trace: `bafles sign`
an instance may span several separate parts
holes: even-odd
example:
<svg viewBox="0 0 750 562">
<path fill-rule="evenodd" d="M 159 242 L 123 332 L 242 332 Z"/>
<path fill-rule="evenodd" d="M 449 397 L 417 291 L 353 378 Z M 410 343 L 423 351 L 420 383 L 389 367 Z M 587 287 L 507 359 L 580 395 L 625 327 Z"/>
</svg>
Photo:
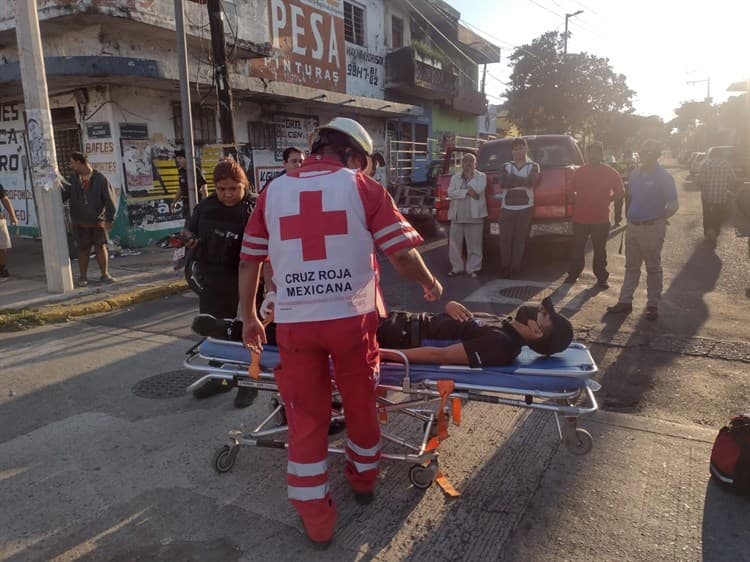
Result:
<svg viewBox="0 0 750 562">
<path fill-rule="evenodd" d="M 346 61 L 342 0 L 328 0 L 324 2 L 312 0 L 269 0 L 269 16 L 272 44 L 278 51 L 277 55 L 264 59 L 256 60 L 251 63 L 253 75 L 280 81 L 300 84 L 311 87 L 340 92 L 346 92 L 346 82 L 345 67 Z"/>
</svg>

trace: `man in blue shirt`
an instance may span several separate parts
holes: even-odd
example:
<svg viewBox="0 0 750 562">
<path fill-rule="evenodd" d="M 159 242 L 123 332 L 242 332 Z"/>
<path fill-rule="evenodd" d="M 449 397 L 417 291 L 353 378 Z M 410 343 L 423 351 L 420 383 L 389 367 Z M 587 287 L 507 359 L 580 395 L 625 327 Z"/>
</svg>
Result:
<svg viewBox="0 0 750 562">
<path fill-rule="evenodd" d="M 628 224 L 626 232 L 625 267 L 625 275 L 617 304 L 606 308 L 609 313 L 632 312 L 633 295 L 639 283 L 642 262 L 646 263 L 647 285 L 647 305 L 644 317 L 654 321 L 658 316 L 658 306 L 663 287 L 663 272 L 661 262 L 661 254 L 666 232 L 667 219 L 676 213 L 679 206 L 674 178 L 657 163 L 662 149 L 657 141 L 649 140 L 644 143 L 641 153 L 642 162 L 640 167 L 632 171 L 629 177 L 630 195 L 631 201 L 627 213 Z"/>
</svg>

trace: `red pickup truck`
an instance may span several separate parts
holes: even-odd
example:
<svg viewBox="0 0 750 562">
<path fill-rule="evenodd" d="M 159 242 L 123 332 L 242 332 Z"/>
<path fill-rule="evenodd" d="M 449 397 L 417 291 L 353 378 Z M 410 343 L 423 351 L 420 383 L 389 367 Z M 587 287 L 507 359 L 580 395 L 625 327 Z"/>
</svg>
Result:
<svg viewBox="0 0 750 562">
<path fill-rule="evenodd" d="M 573 209 L 565 190 L 576 168 L 583 164 L 583 156 L 575 140 L 567 135 L 546 134 L 525 137 L 529 147 L 529 157 L 540 165 L 542 171 L 540 184 L 535 191 L 534 215 L 529 236 L 548 234 L 572 235 L 571 219 Z M 511 143 L 512 137 L 485 142 L 477 151 L 470 149 L 450 149 L 444 161 L 443 174 L 438 178 L 436 204 L 436 219 L 442 223 L 447 223 L 450 201 L 447 197 L 447 191 L 452 173 L 451 163 L 461 162 L 459 153 L 471 152 L 477 155 L 477 169 L 487 175 L 486 197 L 489 217 L 485 220 L 485 247 L 491 254 L 499 251 L 499 216 L 501 201 L 496 197 L 500 192 L 500 172 L 503 164 L 512 160 Z"/>
</svg>

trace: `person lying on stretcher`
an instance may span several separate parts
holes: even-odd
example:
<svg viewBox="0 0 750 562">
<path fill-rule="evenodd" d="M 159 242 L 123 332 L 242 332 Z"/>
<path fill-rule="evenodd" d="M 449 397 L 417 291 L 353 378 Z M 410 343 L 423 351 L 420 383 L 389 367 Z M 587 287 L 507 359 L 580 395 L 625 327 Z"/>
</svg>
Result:
<svg viewBox="0 0 750 562">
<path fill-rule="evenodd" d="M 451 301 L 445 305 L 444 313 L 433 314 L 429 313 L 392 312 L 380 321 L 377 336 L 380 347 L 398 349 L 404 353 L 410 362 L 417 363 L 449 365 L 466 365 L 473 367 L 510 365 L 520 353 L 524 344 L 539 354 L 550 355 L 564 351 L 572 341 L 573 331 L 571 323 L 555 311 L 550 298 L 546 298 L 538 305 L 528 304 L 520 307 L 513 318 L 504 318 L 484 313 L 473 313 L 459 302 Z M 242 322 L 238 320 L 221 320 L 208 315 L 200 315 L 193 321 L 193 330 L 200 335 L 234 341 L 242 341 Z M 267 344 L 275 345 L 275 324 L 271 323 L 266 328 Z"/>
</svg>

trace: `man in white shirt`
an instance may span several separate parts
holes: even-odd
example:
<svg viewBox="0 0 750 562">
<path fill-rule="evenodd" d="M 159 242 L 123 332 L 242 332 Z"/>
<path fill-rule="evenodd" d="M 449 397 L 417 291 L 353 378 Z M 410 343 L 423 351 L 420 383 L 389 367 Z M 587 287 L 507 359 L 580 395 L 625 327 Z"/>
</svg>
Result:
<svg viewBox="0 0 750 562">
<path fill-rule="evenodd" d="M 483 253 L 482 243 L 483 239 L 484 218 L 488 215 L 485 195 L 486 185 L 486 175 L 476 169 L 476 157 L 472 154 L 466 154 L 462 160 L 462 172 L 454 174 L 451 179 L 448 190 L 448 197 L 451 201 L 448 216 L 451 223 L 449 238 L 449 258 L 451 265 L 449 276 L 454 276 L 466 271 L 471 278 L 476 278 L 482 267 Z M 466 257 L 465 261 L 462 253 L 464 241 L 466 245 Z"/>
</svg>

